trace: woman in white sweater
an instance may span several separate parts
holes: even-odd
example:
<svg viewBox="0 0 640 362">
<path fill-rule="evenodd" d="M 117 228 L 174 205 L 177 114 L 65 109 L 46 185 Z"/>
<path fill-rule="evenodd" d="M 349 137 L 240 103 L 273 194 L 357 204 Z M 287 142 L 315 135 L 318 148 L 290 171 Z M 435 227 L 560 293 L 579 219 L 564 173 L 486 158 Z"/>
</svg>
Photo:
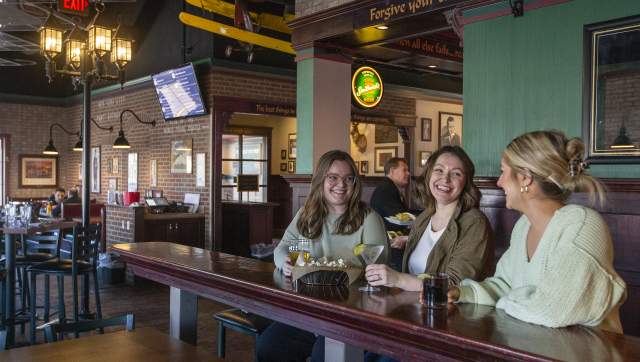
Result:
<svg viewBox="0 0 640 362">
<path fill-rule="evenodd" d="M 553 327 L 584 325 L 622 333 L 618 309 L 626 298 L 626 285 L 613 268 L 613 250 L 611 238 L 606 223 L 596 211 L 582 206 L 564 203 L 573 191 L 585 192 L 594 203 L 596 195 L 603 202 L 604 192 L 600 182 L 585 173 L 584 145 L 580 139 L 568 139 L 559 131 L 537 131 L 524 134 L 514 139 L 505 149 L 501 162 L 502 173 L 497 184 L 504 189 L 507 207 L 523 213 L 512 231 L 510 246 L 498 263 L 495 275 L 480 282 L 467 279 L 449 290 L 449 301 L 493 305 L 514 317 L 530 323 Z"/>
</svg>

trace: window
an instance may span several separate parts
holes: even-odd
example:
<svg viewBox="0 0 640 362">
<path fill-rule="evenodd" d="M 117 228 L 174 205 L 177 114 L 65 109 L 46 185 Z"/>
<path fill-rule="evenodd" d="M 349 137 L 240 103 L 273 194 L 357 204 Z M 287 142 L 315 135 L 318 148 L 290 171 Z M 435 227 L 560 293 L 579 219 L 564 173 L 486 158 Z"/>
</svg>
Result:
<svg viewBox="0 0 640 362">
<path fill-rule="evenodd" d="M 269 173 L 269 154 L 270 130 L 262 129 L 240 128 L 226 129 L 222 139 L 222 200 L 233 200 L 263 202 L 267 202 L 267 192 Z M 250 174 L 259 176 L 259 192 L 246 192 L 238 193 L 237 188 L 237 174 Z"/>
</svg>

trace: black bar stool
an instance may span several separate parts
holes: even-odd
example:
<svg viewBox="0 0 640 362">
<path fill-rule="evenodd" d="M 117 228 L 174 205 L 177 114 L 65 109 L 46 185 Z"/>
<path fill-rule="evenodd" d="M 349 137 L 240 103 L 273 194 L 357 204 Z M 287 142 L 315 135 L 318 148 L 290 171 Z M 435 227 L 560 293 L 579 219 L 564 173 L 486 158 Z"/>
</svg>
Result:
<svg viewBox="0 0 640 362">
<path fill-rule="evenodd" d="M 266 327 L 272 323 L 271 320 L 257 315 L 246 312 L 236 308 L 233 308 L 214 314 L 214 319 L 218 321 L 217 350 L 217 356 L 221 358 L 225 358 L 226 328 L 248 335 L 253 336 L 255 341 L 257 341 L 257 337 Z M 257 354 L 257 345 L 255 351 Z"/>
</svg>

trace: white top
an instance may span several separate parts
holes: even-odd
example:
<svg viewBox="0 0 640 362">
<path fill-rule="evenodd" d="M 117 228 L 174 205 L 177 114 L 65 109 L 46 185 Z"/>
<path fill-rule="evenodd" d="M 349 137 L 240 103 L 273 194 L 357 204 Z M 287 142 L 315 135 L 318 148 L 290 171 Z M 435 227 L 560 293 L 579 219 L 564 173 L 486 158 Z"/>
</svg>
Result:
<svg viewBox="0 0 640 362">
<path fill-rule="evenodd" d="M 432 229 L 431 219 L 428 224 L 417 245 L 410 256 L 408 266 L 410 274 L 417 275 L 425 272 L 429 255 L 436 243 L 445 231 L 446 227 L 435 233 Z"/>
</svg>

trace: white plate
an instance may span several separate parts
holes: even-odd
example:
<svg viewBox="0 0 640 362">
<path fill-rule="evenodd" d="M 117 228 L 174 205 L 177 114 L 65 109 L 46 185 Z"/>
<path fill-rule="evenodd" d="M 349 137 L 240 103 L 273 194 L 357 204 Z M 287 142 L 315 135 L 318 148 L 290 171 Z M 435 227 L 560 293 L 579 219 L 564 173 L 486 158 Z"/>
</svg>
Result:
<svg viewBox="0 0 640 362">
<path fill-rule="evenodd" d="M 394 224 L 402 226 L 408 226 L 413 224 L 414 220 L 404 221 L 399 220 L 394 217 L 385 217 L 386 220 L 391 223 Z"/>
</svg>

